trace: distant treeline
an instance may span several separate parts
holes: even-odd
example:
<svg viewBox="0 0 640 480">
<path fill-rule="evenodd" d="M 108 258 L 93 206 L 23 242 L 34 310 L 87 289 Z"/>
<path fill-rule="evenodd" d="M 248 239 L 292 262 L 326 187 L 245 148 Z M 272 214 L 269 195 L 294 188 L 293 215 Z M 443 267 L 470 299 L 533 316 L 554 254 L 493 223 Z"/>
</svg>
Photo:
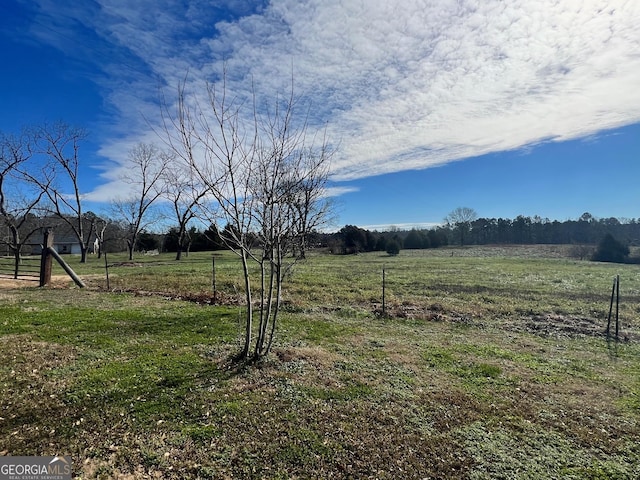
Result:
<svg viewBox="0 0 640 480">
<path fill-rule="evenodd" d="M 402 249 L 416 249 L 435 248 L 447 245 L 530 244 L 558 244 L 597 245 L 608 234 L 626 245 L 640 245 L 640 219 L 596 218 L 586 212 L 578 220 L 554 221 L 537 217 L 518 216 L 514 219 L 494 218 L 481 218 L 465 223 L 447 224 L 430 229 L 395 230 L 382 232 L 366 230 L 349 224 L 336 233 L 322 235 L 322 242 L 334 253 L 352 253 L 370 251 L 385 251 L 390 241 L 397 242 Z"/>
<path fill-rule="evenodd" d="M 554 221 L 537 217 L 518 216 L 514 219 L 492 218 L 480 218 L 467 223 L 447 224 L 428 229 L 392 229 L 388 231 L 372 231 L 348 224 L 335 233 L 314 233 L 308 239 L 308 245 L 312 248 L 324 248 L 335 254 L 346 254 L 375 251 L 391 251 L 395 249 L 419 249 L 436 248 L 449 245 L 530 244 L 568 244 L 597 246 L 608 234 L 626 246 L 640 246 L 640 219 L 624 219 L 610 218 L 598 219 L 586 212 L 578 220 Z M 226 248 L 217 229 L 212 226 L 203 231 L 193 227 L 187 231 L 189 251 L 206 251 Z M 143 250 L 157 249 L 168 252 L 176 251 L 178 243 L 178 228 L 172 228 L 165 234 L 154 234 L 143 232 L 137 241 L 137 249 Z"/>
<path fill-rule="evenodd" d="M 608 234 L 629 245 L 640 245 L 640 219 L 595 218 L 590 213 L 584 213 L 578 220 L 554 221 L 537 217 L 519 216 L 512 220 L 499 218 L 481 218 L 471 222 L 469 231 L 465 236 L 465 243 L 478 245 L 491 244 L 581 244 L 594 245 L 598 243 Z M 449 238 L 453 241 L 459 238 L 458 230 L 465 226 L 445 226 L 449 233 Z"/>
</svg>

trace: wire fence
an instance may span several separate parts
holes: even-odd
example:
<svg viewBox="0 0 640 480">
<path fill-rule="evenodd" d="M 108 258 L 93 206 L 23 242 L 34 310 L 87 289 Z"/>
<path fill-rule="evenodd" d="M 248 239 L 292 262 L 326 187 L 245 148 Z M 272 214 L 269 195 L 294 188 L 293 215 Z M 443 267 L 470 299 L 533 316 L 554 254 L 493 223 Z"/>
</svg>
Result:
<svg viewBox="0 0 640 480">
<path fill-rule="evenodd" d="M 5 278 L 9 278 L 28 281 L 40 281 L 41 260 L 41 256 L 39 252 L 43 247 L 39 244 L 25 245 L 18 264 L 17 273 L 16 271 L 15 256 L 6 254 L 0 256 L 0 277 Z"/>
</svg>

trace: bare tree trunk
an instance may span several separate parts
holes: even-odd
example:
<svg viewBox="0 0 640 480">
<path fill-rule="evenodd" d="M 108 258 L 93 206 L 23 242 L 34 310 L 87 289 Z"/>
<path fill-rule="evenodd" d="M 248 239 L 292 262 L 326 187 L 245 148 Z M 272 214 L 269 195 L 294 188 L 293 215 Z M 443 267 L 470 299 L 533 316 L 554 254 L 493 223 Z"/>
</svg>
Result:
<svg viewBox="0 0 640 480">
<path fill-rule="evenodd" d="M 19 266 L 21 262 L 21 256 L 20 249 L 18 248 L 13 248 L 14 252 L 14 279 L 17 279 L 19 274 Z"/>
<path fill-rule="evenodd" d="M 306 235 L 302 235 L 300 239 L 300 249 L 299 258 L 303 260 L 306 259 Z"/>
<path fill-rule="evenodd" d="M 253 310 L 251 288 L 251 282 L 250 278 L 247 254 L 243 249 L 241 255 L 245 288 L 246 313 L 245 330 L 245 337 L 244 346 L 240 356 L 242 358 L 248 358 L 251 345 L 252 333 L 252 326 Z"/>
<path fill-rule="evenodd" d="M 18 279 L 20 261 L 21 259 L 21 247 L 19 235 L 19 232 L 16 227 L 11 225 L 10 228 L 12 236 L 13 245 L 10 245 L 10 247 L 13 251 L 14 257 L 14 279 Z"/>
<path fill-rule="evenodd" d="M 128 261 L 133 261 L 133 254 L 135 242 L 135 239 L 127 239 Z"/>
<path fill-rule="evenodd" d="M 81 263 L 86 263 L 87 256 L 89 249 L 89 242 L 91 238 L 96 232 L 97 227 L 96 224 L 96 220 L 94 216 L 90 222 L 89 232 L 87 233 L 86 240 L 81 246 Z"/>
<path fill-rule="evenodd" d="M 274 309 L 273 317 L 271 326 L 271 330 L 269 336 L 269 341 L 266 349 L 264 352 L 264 356 L 268 355 L 272 347 L 276 329 L 277 321 L 279 313 L 281 303 L 282 291 L 282 261 L 281 255 L 279 252 L 279 260 L 276 266 L 276 276 L 277 280 L 276 293 L 276 303 Z"/>
<path fill-rule="evenodd" d="M 260 303 L 259 307 L 260 311 L 259 318 L 259 324 L 258 335 L 255 346 L 254 351 L 254 355 L 255 357 L 259 356 L 260 351 L 261 347 L 260 346 L 263 340 L 263 334 L 264 330 L 263 328 L 265 312 L 265 295 L 266 282 L 265 277 L 266 273 L 265 270 L 266 254 L 263 254 L 260 263 Z"/>
<path fill-rule="evenodd" d="M 176 257 L 176 261 L 181 260 L 183 252 L 185 253 L 185 256 L 188 256 L 188 246 L 185 249 L 185 244 L 189 245 L 192 242 L 186 240 L 190 240 L 190 235 L 188 239 L 188 235 L 186 231 L 186 226 L 182 223 L 179 228 L 178 237 Z"/>
<path fill-rule="evenodd" d="M 261 309 L 260 317 L 259 336 L 256 342 L 254 354 L 256 357 L 265 356 L 264 345 L 269 324 L 272 318 L 273 300 L 273 295 L 275 282 L 276 266 L 273 259 L 273 253 L 269 253 L 269 276 L 267 292 L 265 294 L 264 270 L 264 266 L 262 267 L 263 281 Z M 266 304 L 265 301 L 265 295 L 266 297 Z"/>
</svg>

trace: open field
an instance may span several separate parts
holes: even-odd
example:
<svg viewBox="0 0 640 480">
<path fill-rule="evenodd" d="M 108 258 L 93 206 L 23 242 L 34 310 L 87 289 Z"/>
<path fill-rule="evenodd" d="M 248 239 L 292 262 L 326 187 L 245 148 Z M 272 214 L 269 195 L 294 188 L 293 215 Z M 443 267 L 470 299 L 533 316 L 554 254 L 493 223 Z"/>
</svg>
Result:
<svg viewBox="0 0 640 480">
<path fill-rule="evenodd" d="M 61 276 L 50 289 L 5 285 L 0 294 L 0 453 L 14 455 L 72 455 L 75 474 L 84 478 L 506 478 L 632 479 L 640 476 L 640 267 L 575 261 L 565 257 L 566 247 L 487 247 L 403 252 L 395 258 L 378 253 L 346 257 L 315 255 L 295 267 L 284 297 L 286 304 L 274 354 L 259 365 L 243 368 L 229 362 L 241 339 L 238 262 L 228 254 L 216 256 L 216 288 L 225 305 L 211 305 L 212 254 L 193 254 L 178 264 L 171 256 L 137 257 L 133 265 L 119 256 L 109 256 L 110 288 L 107 292 L 103 261 L 91 257 L 87 265 L 70 264 L 91 288 L 82 291 Z M 613 276 L 621 275 L 620 342 L 608 341 L 604 336 Z M 382 268 L 386 274 L 386 314 L 381 316 Z"/>
</svg>

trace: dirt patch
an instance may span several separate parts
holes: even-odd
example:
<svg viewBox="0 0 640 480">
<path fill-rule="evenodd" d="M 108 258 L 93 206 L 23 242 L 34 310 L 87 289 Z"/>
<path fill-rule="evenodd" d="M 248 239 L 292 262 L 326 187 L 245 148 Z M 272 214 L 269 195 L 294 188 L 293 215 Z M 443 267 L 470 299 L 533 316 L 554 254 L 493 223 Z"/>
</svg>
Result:
<svg viewBox="0 0 640 480">
<path fill-rule="evenodd" d="M 537 314 L 509 319 L 505 322 L 505 329 L 518 332 L 525 332 L 541 336 L 570 338 L 585 337 L 606 337 L 606 320 L 573 315 L 551 314 Z M 479 326 L 483 325 L 482 319 L 477 319 L 468 314 L 448 310 L 438 303 L 427 305 L 419 305 L 406 302 L 401 304 L 386 305 L 383 313 L 381 304 L 373 303 L 373 313 L 378 316 L 387 316 L 395 318 L 422 320 L 432 322 L 447 322 Z M 631 325 L 621 324 L 619 332 L 619 340 L 626 342 L 640 340 L 640 334 L 632 329 Z M 611 330 L 611 336 L 615 335 L 614 321 L 612 321 Z"/>
<path fill-rule="evenodd" d="M 11 289 L 33 287 L 37 287 L 39 284 L 39 279 L 32 277 L 20 277 L 16 279 L 6 276 L 0 276 L 0 289 Z"/>
<path fill-rule="evenodd" d="M 209 293 L 193 293 L 189 292 L 175 293 L 141 290 L 142 289 L 112 289 L 111 292 L 120 293 L 127 293 L 142 297 L 157 297 L 169 300 L 186 301 L 206 305 L 237 305 L 239 302 L 237 295 L 231 295 L 224 292 L 216 292 L 215 296 Z"/>
<path fill-rule="evenodd" d="M 29 288 L 39 288 L 39 279 L 32 276 L 19 276 L 17 280 L 8 276 L 0 276 L 0 290 L 5 290 Z M 50 283 L 47 287 L 61 288 L 65 288 L 74 283 L 68 275 L 53 275 Z"/>
<path fill-rule="evenodd" d="M 447 322 L 469 324 L 475 323 L 471 315 L 448 310 L 438 303 L 427 305 L 420 305 L 407 302 L 400 304 L 396 304 L 386 305 L 383 313 L 382 304 L 376 303 L 373 304 L 373 314 L 379 316 L 387 316 L 395 318 L 423 320 L 434 322 Z"/>
<path fill-rule="evenodd" d="M 311 365 L 320 370 L 325 370 L 331 367 L 340 357 L 336 354 L 328 351 L 319 347 L 288 347 L 288 348 L 275 349 L 275 353 L 280 362 L 287 363 L 303 361 Z"/>
<path fill-rule="evenodd" d="M 603 326 L 593 319 L 573 316 L 554 314 L 547 314 L 543 315 L 533 315 L 524 319 L 523 325 L 523 329 L 530 332 L 541 334 L 545 336 L 601 336 L 605 334 Z"/>
<path fill-rule="evenodd" d="M 564 338 L 578 338 L 593 337 L 606 338 L 606 319 L 598 319 L 572 315 L 550 314 L 537 314 L 518 318 L 514 321 L 508 321 L 505 325 L 505 329 L 518 332 L 525 332 L 545 337 Z M 620 326 L 619 335 L 619 340 L 625 342 L 634 342 L 640 340 L 640 334 L 629 326 L 625 324 Z M 611 330 L 612 339 L 615 335 L 615 330 L 614 321 L 612 321 Z"/>
</svg>

